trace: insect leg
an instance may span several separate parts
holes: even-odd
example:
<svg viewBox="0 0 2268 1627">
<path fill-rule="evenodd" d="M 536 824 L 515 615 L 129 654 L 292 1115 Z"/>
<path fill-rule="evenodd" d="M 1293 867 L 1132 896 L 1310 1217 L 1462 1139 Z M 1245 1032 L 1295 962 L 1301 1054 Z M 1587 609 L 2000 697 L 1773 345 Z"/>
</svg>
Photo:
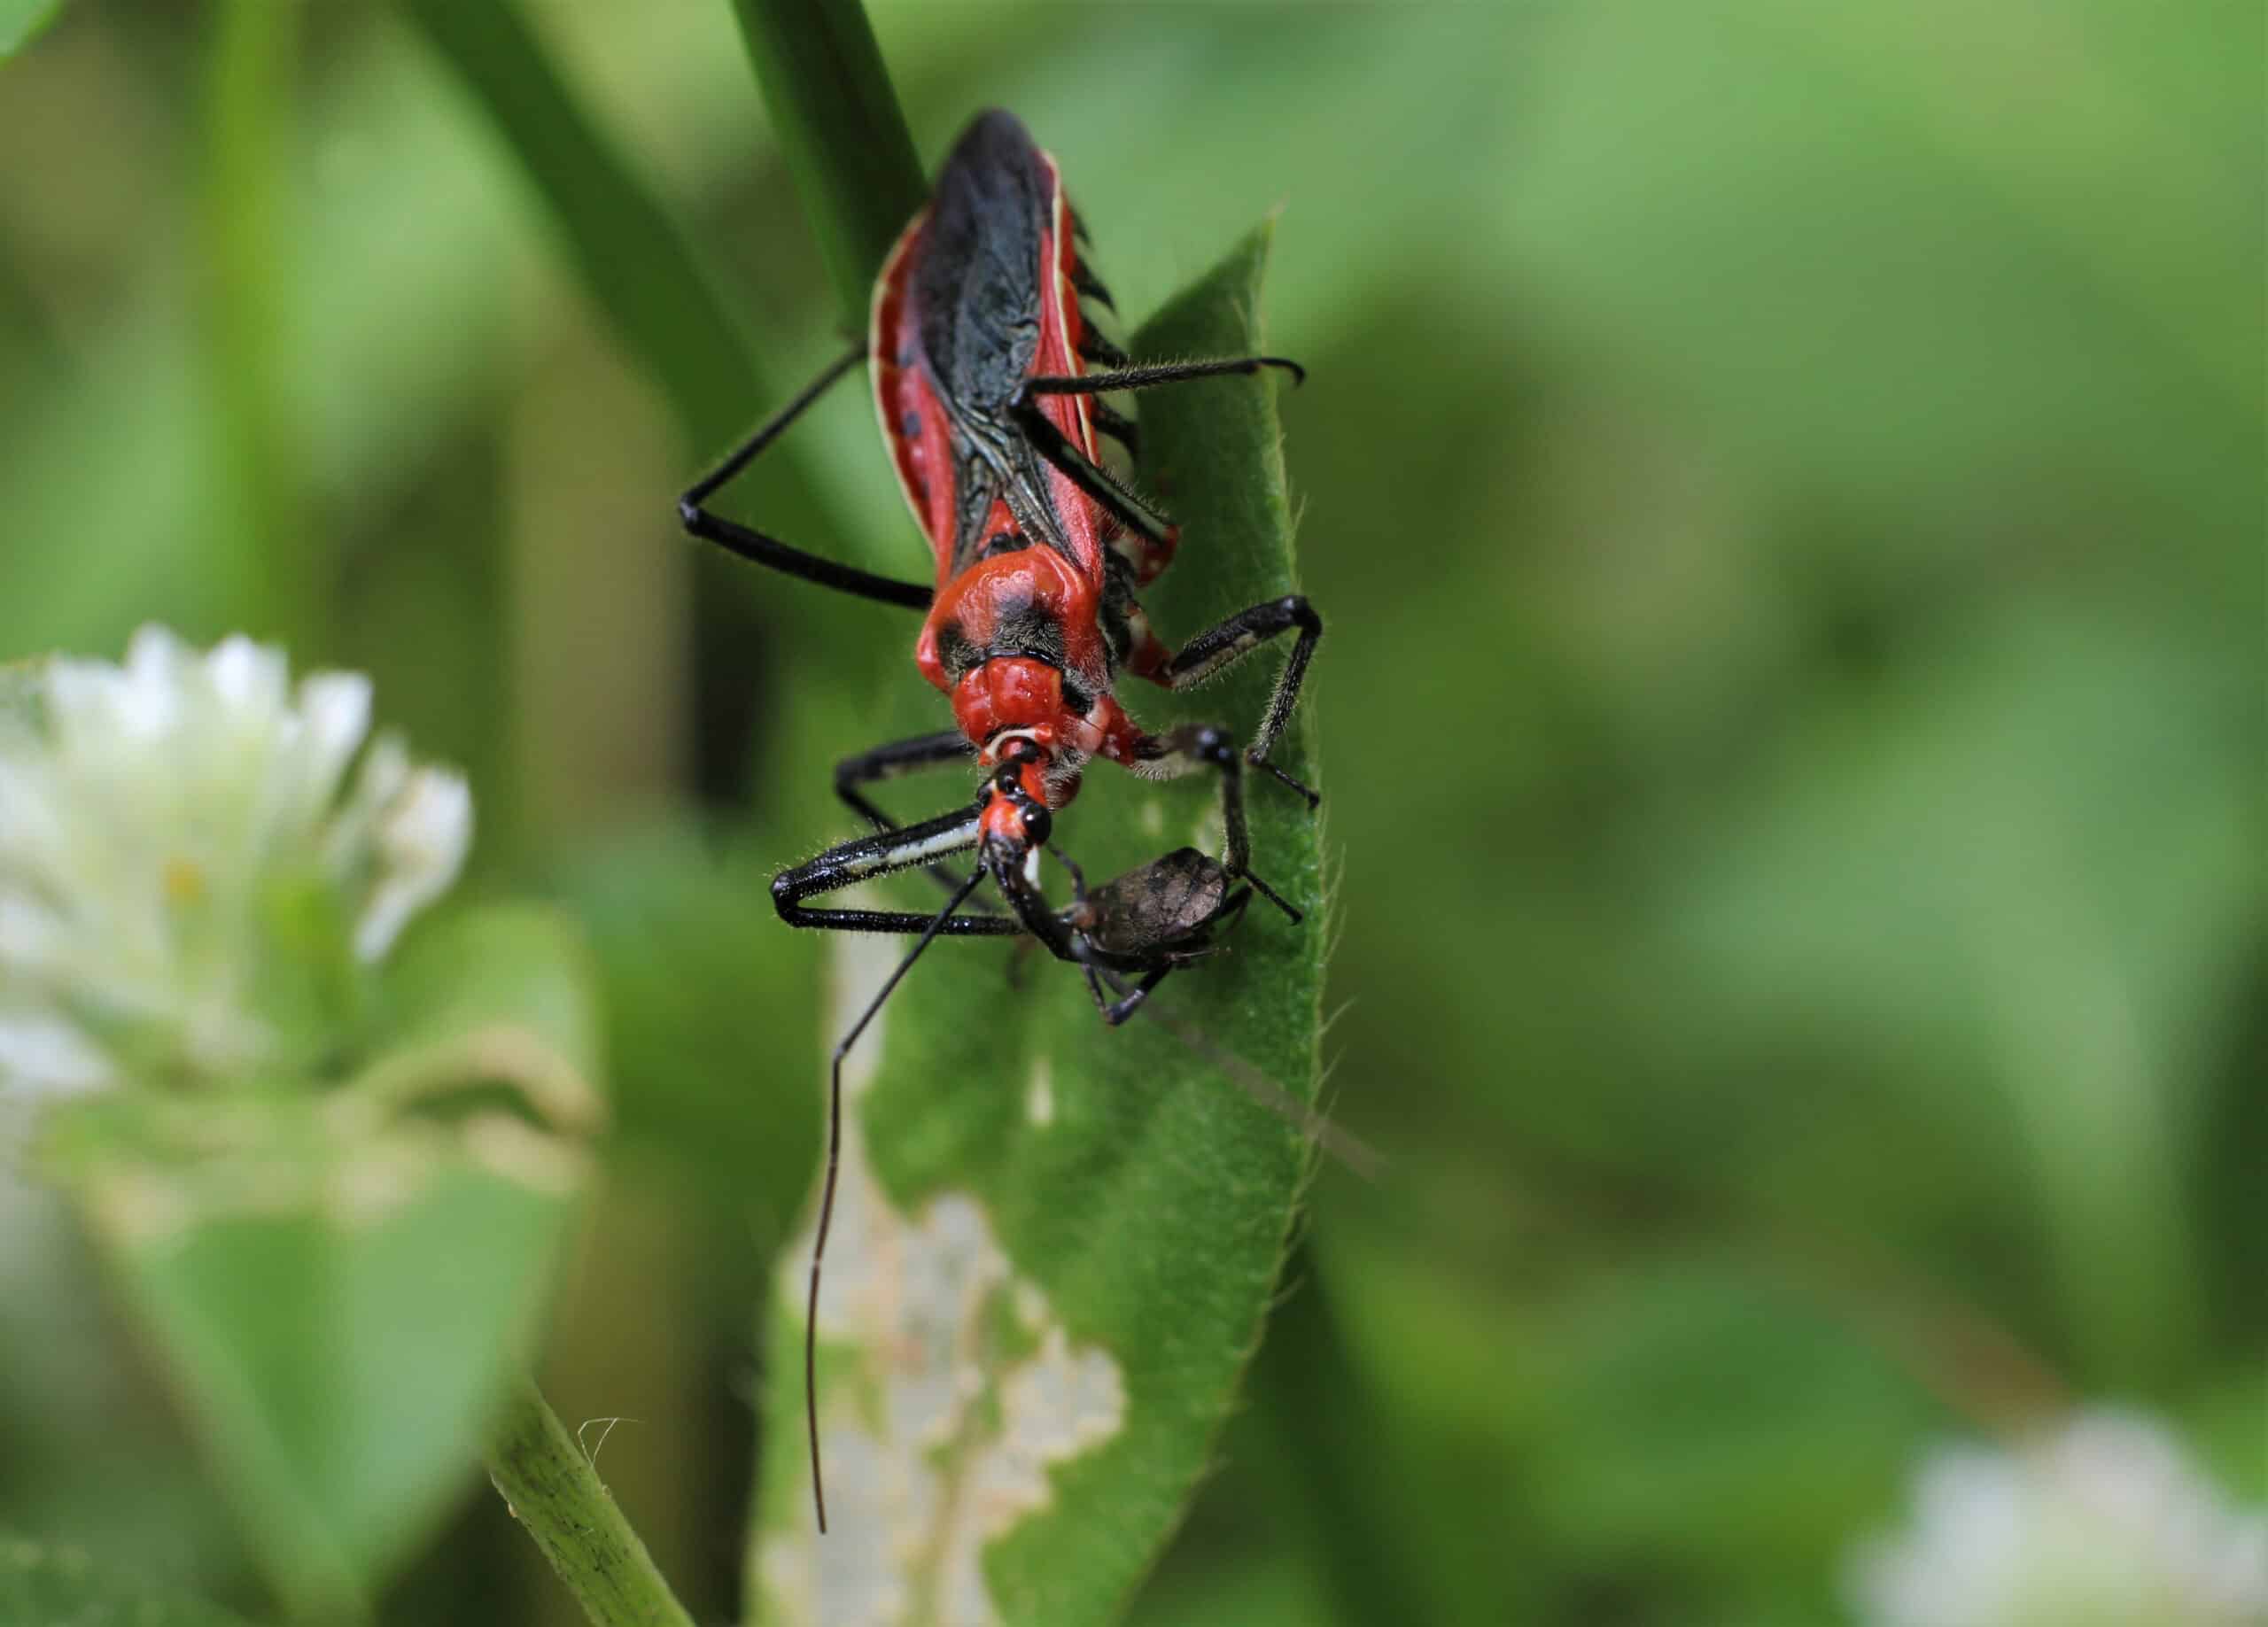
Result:
<svg viewBox="0 0 2268 1627">
<path fill-rule="evenodd" d="M 814 1499 L 819 1530 L 823 1535 L 827 1529 L 816 1397 L 816 1321 L 823 1261 L 835 1204 L 842 1141 L 842 1067 L 847 1055 L 919 956 L 959 918 L 955 913 L 986 873 L 982 865 L 974 871 L 936 916 L 925 918 L 920 938 L 908 951 L 834 1050 L 830 1061 L 828 1151 L 820 1208 L 809 1275 L 804 1352 L 806 1373 L 807 1423 Z"/>
<path fill-rule="evenodd" d="M 1091 419 L 1097 433 L 1112 437 L 1120 442 L 1130 458 L 1139 459 L 1140 453 L 1139 424 L 1114 410 L 1098 398 L 1089 405 Z"/>
<path fill-rule="evenodd" d="M 1210 376 L 1231 374 L 1250 375 L 1270 367 L 1291 372 L 1295 384 L 1304 383 L 1305 368 L 1289 359 L 1270 356 L 1252 356 L 1168 363 L 1136 364 L 1071 376 L 1042 376 L 1027 379 L 1020 390 L 1018 400 L 1045 394 L 1094 394 L 1137 390 Z"/>
<path fill-rule="evenodd" d="M 957 731 L 946 731 L 878 746 L 837 762 L 833 780 L 838 799 L 882 833 L 898 829 L 898 824 L 858 788 L 871 783 L 950 763 L 967 764 L 973 751 L 966 737 Z M 958 887 L 961 879 L 939 863 L 930 863 L 924 869 L 949 891 Z"/>
<path fill-rule="evenodd" d="M 1092 299 L 1107 310 L 1115 313 L 1116 307 L 1110 291 L 1084 260 L 1076 261 L 1070 276 L 1074 288 L 1080 296 Z"/>
<path fill-rule="evenodd" d="M 1019 428 L 1039 454 L 1065 475 L 1080 490 L 1154 546 L 1170 549 L 1174 542 L 1172 524 L 1081 452 L 1034 403 L 1021 400 L 1010 408 Z"/>
<path fill-rule="evenodd" d="M 1089 982 L 1099 1011 L 1107 1026 L 1116 1027 L 1129 1019 L 1152 992 L 1174 968 L 1168 965 L 1159 967 L 1146 974 L 1136 987 L 1114 1003 L 1106 998 L 1099 975 L 1089 968 Z"/>
<path fill-rule="evenodd" d="M 1083 360 L 1099 366 L 1117 368 L 1126 366 L 1130 360 L 1125 352 L 1121 349 L 1096 327 L 1089 325 L 1083 332 L 1077 343 L 1077 353 Z"/>
<path fill-rule="evenodd" d="M 1293 713 L 1309 664 L 1323 631 L 1321 620 L 1303 595 L 1290 595 L 1246 608 L 1190 640 L 1150 677 L 1171 690 L 1187 689 L 1206 681 L 1278 634 L 1296 627 L 1300 634 L 1279 677 L 1260 728 L 1245 758 L 1304 796 L 1312 809 L 1319 802 L 1318 794 L 1266 760 Z"/>
<path fill-rule="evenodd" d="M 1244 885 L 1228 895 L 1203 924 L 1188 946 L 1164 949 L 1161 962 L 1148 968 L 1139 982 L 1130 988 L 1114 969 L 1086 966 L 1087 979 L 1094 1002 L 1107 1026 L 1122 1025 L 1142 1006 L 1151 994 L 1172 971 L 1221 952 L 1226 948 L 1206 941 L 1214 932 L 1237 925 L 1253 896 L 1253 887 Z M 1113 1002 L 1104 993 L 1105 985 L 1119 998 Z"/>
<path fill-rule="evenodd" d="M 837 761 L 834 773 L 835 789 L 839 799 L 881 831 L 897 828 L 898 825 L 860 791 L 858 786 L 951 763 L 966 765 L 973 753 L 968 739 L 957 730 L 948 730 L 880 745 Z"/>
<path fill-rule="evenodd" d="M 831 930 L 919 934 L 929 930 L 934 918 L 928 912 L 806 907 L 804 899 L 831 893 L 858 882 L 929 863 L 943 856 L 975 847 L 979 834 L 978 815 L 965 807 L 921 823 L 840 843 L 805 864 L 776 874 L 771 887 L 777 912 L 790 926 Z M 945 936 L 1014 936 L 1025 929 L 1017 920 L 998 915 L 955 913 L 936 919 L 936 932 Z"/>
<path fill-rule="evenodd" d="M 1169 558 L 1176 538 L 1171 523 L 1088 458 L 1037 408 L 1037 398 L 1047 395 L 1090 395 L 1142 389 L 1220 375 L 1250 375 L 1270 367 L 1290 371 L 1297 383 L 1304 381 L 1305 368 L 1285 358 L 1254 356 L 1183 362 L 1116 366 L 1076 376 L 1043 376 L 1025 380 L 1009 406 L 1012 414 L 1034 448 L 1084 492 Z M 1135 445 L 1122 431 L 1131 426 L 1114 413 L 1096 421 L 1102 432 L 1117 435 L 1131 453 Z"/>
<path fill-rule="evenodd" d="M 847 351 L 704 477 L 685 492 L 678 504 L 680 523 L 689 534 L 713 543 L 742 558 L 846 593 L 925 610 L 933 596 L 930 587 L 889 578 L 816 555 L 710 512 L 703 505 L 716 491 L 734 477 L 834 384 L 865 357 L 864 345 Z"/>
<path fill-rule="evenodd" d="M 1146 777 L 1166 779 L 1211 767 L 1219 771 L 1225 839 L 1222 867 L 1231 878 L 1247 881 L 1296 924 L 1303 915 L 1250 869 L 1250 842 L 1243 795 L 1243 755 L 1237 751 L 1226 732 L 1216 726 L 1193 724 L 1145 738 L 1137 745 L 1130 767 Z"/>
<path fill-rule="evenodd" d="M 1123 1023 L 1170 971 L 1184 962 L 1180 956 L 1143 968 L 1145 975 L 1138 989 L 1130 993 L 1116 970 L 1089 957 L 1080 965 L 1095 1006 L 1107 1026 L 1115 1027 Z M 1074 918 L 1090 902 L 1084 871 L 1066 856 L 1057 855 L 1074 884 Z M 1239 910 L 1250 894 L 1247 889 L 1239 889 L 1236 908 Z M 1122 996 L 1115 1003 L 1105 991 L 1106 981 L 1111 993 Z M 1200 953 L 1185 958 L 1202 957 Z"/>
</svg>

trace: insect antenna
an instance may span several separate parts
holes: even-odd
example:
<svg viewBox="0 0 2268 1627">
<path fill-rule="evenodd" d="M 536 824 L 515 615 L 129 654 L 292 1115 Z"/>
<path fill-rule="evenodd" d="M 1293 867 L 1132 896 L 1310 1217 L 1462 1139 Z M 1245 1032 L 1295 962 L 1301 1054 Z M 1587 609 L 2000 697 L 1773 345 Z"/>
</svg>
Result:
<svg viewBox="0 0 2268 1627">
<path fill-rule="evenodd" d="M 814 1500 L 819 1530 L 823 1536 L 827 1527 L 816 1398 L 816 1323 L 822 1266 L 835 1199 L 842 1140 L 843 1113 L 842 1069 L 846 1056 L 900 981 L 987 873 L 981 864 L 953 895 L 897 965 L 832 1052 L 830 1070 L 828 1151 L 819 1222 L 809 1275 L 805 1340 L 807 1423 Z"/>
</svg>

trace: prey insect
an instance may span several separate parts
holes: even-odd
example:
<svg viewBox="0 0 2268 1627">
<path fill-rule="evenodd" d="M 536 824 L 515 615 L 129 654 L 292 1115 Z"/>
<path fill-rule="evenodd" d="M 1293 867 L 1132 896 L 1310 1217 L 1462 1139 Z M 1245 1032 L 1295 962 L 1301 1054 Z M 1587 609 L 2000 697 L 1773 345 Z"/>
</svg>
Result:
<svg viewBox="0 0 2268 1627">
<path fill-rule="evenodd" d="M 1278 356 L 1132 360 L 1098 329 L 1089 306 L 1110 306 L 1055 165 L 1012 115 L 993 110 L 974 120 L 944 163 L 928 205 L 911 221 L 885 260 L 874 291 L 868 333 L 681 498 L 684 528 L 746 559 L 847 593 L 925 612 L 914 657 L 924 678 L 950 699 L 955 728 L 875 747 L 837 763 L 836 794 L 874 829 L 774 878 L 775 909 L 796 927 L 916 934 L 916 942 L 833 1052 L 828 1158 L 810 1279 L 805 1358 L 814 1501 L 826 1530 L 814 1387 L 817 1298 L 840 1160 L 842 1060 L 912 965 L 937 937 L 1027 936 L 1083 972 L 1106 1022 L 1122 1023 L 1170 972 L 1218 950 L 1211 934 L 1238 919 L 1255 891 L 1296 922 L 1301 913 L 1253 871 L 1245 799 L 1247 770 L 1260 769 L 1315 806 L 1317 796 L 1269 760 L 1293 712 L 1323 626 L 1304 596 L 1290 595 L 1253 605 L 1175 648 L 1153 631 L 1138 595 L 1174 558 L 1178 528 L 1106 464 L 1103 438 L 1138 460 L 1139 426 L 1100 398 L 1223 375 L 1303 370 Z M 711 510 L 709 500 L 861 360 L 905 497 L 935 554 L 930 584 L 896 580 L 810 553 Z M 1038 879 L 1055 820 L 1098 757 L 1149 779 L 1216 775 L 1225 836 L 1219 859 L 1182 848 L 1090 893 L 1067 859 L 1078 895 L 1068 908 L 1051 907 Z M 1286 632 L 1294 639 L 1259 726 L 1243 748 L 1222 725 L 1145 731 L 1115 698 L 1123 675 L 1178 691 L 1196 686 Z M 901 827 L 867 794 L 875 781 L 974 761 L 987 771 L 973 802 Z M 866 880 L 918 867 L 933 872 L 951 895 L 936 912 L 821 905 L 811 902 Z M 976 865 L 962 879 L 940 862 L 973 849 Z M 988 878 L 1006 912 L 974 902 Z"/>
</svg>

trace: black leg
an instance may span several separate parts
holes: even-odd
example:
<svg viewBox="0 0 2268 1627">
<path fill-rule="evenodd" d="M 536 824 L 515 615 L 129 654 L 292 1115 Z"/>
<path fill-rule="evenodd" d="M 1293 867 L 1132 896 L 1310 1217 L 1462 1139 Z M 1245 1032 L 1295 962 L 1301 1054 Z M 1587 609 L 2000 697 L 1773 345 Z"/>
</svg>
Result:
<svg viewBox="0 0 2268 1627">
<path fill-rule="evenodd" d="M 1084 965 L 1089 960 L 1071 926 L 1058 913 L 1049 908 L 1033 877 L 1027 872 L 1023 857 L 988 845 L 984 854 L 984 865 L 1010 906 L 1016 923 L 1002 920 L 1000 926 L 1008 930 L 1025 930 L 1059 960 Z"/>
<path fill-rule="evenodd" d="M 685 492 L 679 501 L 680 522 L 689 534 L 713 543 L 742 558 L 846 593 L 925 610 L 934 595 L 928 586 L 891 579 L 808 553 L 752 529 L 714 515 L 702 506 L 711 494 L 738 474 L 837 380 L 864 359 L 864 345 L 848 351 L 715 469 Z"/>
<path fill-rule="evenodd" d="M 858 789 L 861 786 L 951 763 L 968 765 L 974 754 L 967 739 L 958 731 L 946 731 L 882 745 L 837 762 L 833 780 L 837 797 L 880 832 L 896 831 L 899 824 Z M 958 888 L 961 879 L 939 862 L 924 865 L 924 869 L 949 891 Z"/>
<path fill-rule="evenodd" d="M 1303 795 L 1312 809 L 1320 801 L 1317 794 L 1266 761 L 1293 713 L 1310 659 L 1323 632 L 1321 620 L 1304 596 L 1292 595 L 1248 608 L 1190 640 L 1167 662 L 1158 678 L 1169 689 L 1182 690 L 1203 683 L 1282 632 L 1297 627 L 1300 634 L 1276 686 L 1262 724 L 1246 759 Z"/>
<path fill-rule="evenodd" d="M 1114 410 L 1099 399 L 1090 404 L 1090 416 L 1097 432 L 1117 439 L 1130 457 L 1139 460 L 1140 453 L 1139 424 Z"/>
<path fill-rule="evenodd" d="M 1127 1021 L 1174 968 L 1169 965 L 1160 967 L 1146 974 L 1130 992 L 1126 992 L 1115 1002 L 1108 1001 L 1104 994 L 1099 973 L 1092 967 L 1087 968 L 1089 983 L 1099 1013 L 1107 1026 L 1116 1027 Z"/>
<path fill-rule="evenodd" d="M 1101 976 L 1093 962 L 1082 960 L 1081 970 L 1099 1011 L 1103 1012 L 1107 1022 L 1108 1002 L 1103 992 Z M 1075 907 L 1086 905 L 1088 891 L 1083 869 L 1066 856 L 1059 855 L 1059 862 L 1062 864 L 1072 883 Z"/>
<path fill-rule="evenodd" d="M 1169 545 L 1171 523 L 1147 506 L 1107 472 L 1084 455 L 1033 402 L 1021 402 L 1011 408 L 1018 425 L 1035 450 L 1100 506 L 1118 518 L 1122 523 L 1159 546 Z"/>
<path fill-rule="evenodd" d="M 1084 329 L 1077 345 L 1077 353 L 1084 360 L 1102 367 L 1117 368 L 1125 366 L 1129 360 L 1127 353 L 1093 326 L 1090 325 Z"/>
<path fill-rule="evenodd" d="M 1141 389 L 1221 375 L 1249 375 L 1271 367 L 1291 371 L 1296 383 L 1304 381 L 1304 368 L 1287 359 L 1264 356 L 1220 359 L 1179 363 L 1123 365 L 1125 358 L 1113 352 L 1105 370 L 1072 376 L 1044 376 L 1026 380 L 1011 403 L 1011 411 L 1035 449 L 1090 497 L 1130 529 L 1161 546 L 1168 543 L 1170 523 L 1087 458 L 1037 409 L 1037 398 L 1047 395 L 1091 395 Z M 1100 432 L 1116 434 L 1133 450 L 1122 433 L 1127 422 L 1112 413 L 1118 429 L 1098 419 Z"/>
<path fill-rule="evenodd" d="M 1078 294 L 1093 299 L 1104 308 L 1116 314 L 1115 301 L 1107 288 L 1095 274 L 1084 260 L 1075 262 L 1071 281 Z"/>
<path fill-rule="evenodd" d="M 1146 973 L 1138 992 L 1130 995 L 1115 972 L 1100 967 L 1091 958 L 1081 961 L 1081 970 L 1099 1013 L 1108 1027 L 1120 1026 L 1175 966 L 1170 962 L 1158 965 Z M 1067 857 L 1058 856 L 1072 882 L 1076 912 L 1089 903 L 1089 895 L 1083 870 Z M 1105 992 L 1106 978 L 1113 992 L 1123 996 L 1115 1003 Z"/>
<path fill-rule="evenodd" d="M 1305 368 L 1286 358 L 1255 356 L 1171 363 L 1134 364 L 1075 376 L 1043 376 L 1028 379 L 1020 391 L 1019 400 L 1043 394 L 1091 394 L 1138 390 L 1205 377 L 1232 374 L 1249 375 L 1270 367 L 1291 372 L 1295 384 L 1304 383 Z"/>
<path fill-rule="evenodd" d="M 978 841 L 978 815 L 965 807 L 921 823 L 838 844 L 805 864 L 775 875 L 772 889 L 777 912 L 790 926 L 832 930 L 889 933 L 923 933 L 931 930 L 946 936 L 1009 936 L 1025 930 L 1017 920 L 998 915 L 957 913 L 937 918 L 927 912 L 806 908 L 804 899 L 834 892 L 863 880 L 928 864 L 944 855 L 974 848 Z"/>
<path fill-rule="evenodd" d="M 1186 725 L 1162 734 L 1146 737 L 1130 767 L 1147 778 L 1168 779 L 1210 766 L 1219 771 L 1225 838 L 1222 866 L 1231 879 L 1247 881 L 1296 923 L 1303 915 L 1250 869 L 1250 842 L 1243 795 L 1243 759 L 1223 730 L 1209 725 Z"/>
<path fill-rule="evenodd" d="M 895 829 L 898 825 L 862 794 L 858 786 L 950 763 L 968 764 L 974 753 L 969 740 L 957 730 L 940 732 L 881 745 L 837 762 L 833 779 L 838 798 L 881 831 Z M 954 876 L 951 880 L 957 887 L 961 878 Z"/>
<path fill-rule="evenodd" d="M 1107 1026 L 1122 1026 L 1143 1005 L 1150 995 L 1173 970 L 1224 950 L 1225 947 L 1207 941 L 1215 932 L 1232 927 L 1239 921 L 1253 895 L 1251 887 L 1239 887 L 1226 896 L 1208 918 L 1181 940 L 1183 947 L 1163 949 L 1163 961 L 1149 969 L 1132 988 L 1114 971 L 1090 964 L 1084 968 L 1092 998 Z M 1114 1002 L 1104 993 L 1106 985 L 1118 998 Z M 1085 900 L 1084 886 L 1078 894 L 1083 903 Z"/>
</svg>

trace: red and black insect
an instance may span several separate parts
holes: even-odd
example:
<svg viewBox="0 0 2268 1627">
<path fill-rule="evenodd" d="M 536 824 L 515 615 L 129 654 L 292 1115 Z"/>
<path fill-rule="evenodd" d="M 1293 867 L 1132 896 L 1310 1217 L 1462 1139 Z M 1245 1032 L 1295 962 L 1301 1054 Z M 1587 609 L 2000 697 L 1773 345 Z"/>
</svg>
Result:
<svg viewBox="0 0 2268 1627">
<path fill-rule="evenodd" d="M 1106 1021 L 1122 1021 L 1170 971 L 1214 951 L 1210 933 L 1238 917 L 1255 888 L 1296 921 L 1300 914 L 1250 871 L 1242 771 L 1260 767 L 1315 804 L 1316 794 L 1267 761 L 1293 710 L 1322 624 L 1304 597 L 1274 599 L 1239 613 L 1174 650 L 1152 631 L 1137 595 L 1174 557 L 1177 528 L 1105 468 L 1098 438 L 1109 437 L 1138 457 L 1138 428 L 1099 397 L 1273 367 L 1303 377 L 1296 363 L 1270 355 L 1153 363 L 1130 360 L 1095 328 L 1081 301 L 1111 306 L 1054 163 L 1010 113 L 992 110 L 973 120 L 940 171 L 931 202 L 908 224 L 877 278 L 868 334 L 680 500 L 686 530 L 752 561 L 851 594 L 925 611 L 914 657 L 924 677 L 950 698 L 957 728 L 877 747 L 837 763 L 837 794 L 875 828 L 774 878 L 773 899 L 793 926 L 919 934 L 918 941 L 835 1051 L 828 1164 L 812 1274 L 805 1365 L 810 1389 L 819 1268 L 833 1205 L 840 1139 L 842 1059 L 913 960 L 938 936 L 1029 935 L 1084 972 Z M 876 409 L 906 498 L 935 554 L 935 585 L 893 580 L 812 554 L 708 510 L 706 502 L 862 358 L 870 363 Z M 1069 907 L 1051 908 L 1037 879 L 1054 820 L 1096 757 L 1154 779 L 1210 769 L 1219 776 L 1226 835 L 1220 860 L 1183 848 L 1091 893 L 1066 859 L 1078 893 Z M 1194 686 L 1286 631 L 1298 635 L 1250 748 L 1240 752 L 1222 726 L 1145 732 L 1114 697 L 1125 673 L 1174 690 Z M 861 789 L 877 780 L 970 759 L 990 770 L 973 804 L 900 828 Z M 919 865 L 949 885 L 952 898 L 937 912 L 812 907 L 806 900 Z M 939 860 L 974 848 L 979 864 L 964 880 L 944 871 Z M 1004 915 L 970 902 L 988 875 L 1009 908 Z M 814 1399 L 811 1399 L 812 1473 L 824 1530 Z"/>
</svg>

